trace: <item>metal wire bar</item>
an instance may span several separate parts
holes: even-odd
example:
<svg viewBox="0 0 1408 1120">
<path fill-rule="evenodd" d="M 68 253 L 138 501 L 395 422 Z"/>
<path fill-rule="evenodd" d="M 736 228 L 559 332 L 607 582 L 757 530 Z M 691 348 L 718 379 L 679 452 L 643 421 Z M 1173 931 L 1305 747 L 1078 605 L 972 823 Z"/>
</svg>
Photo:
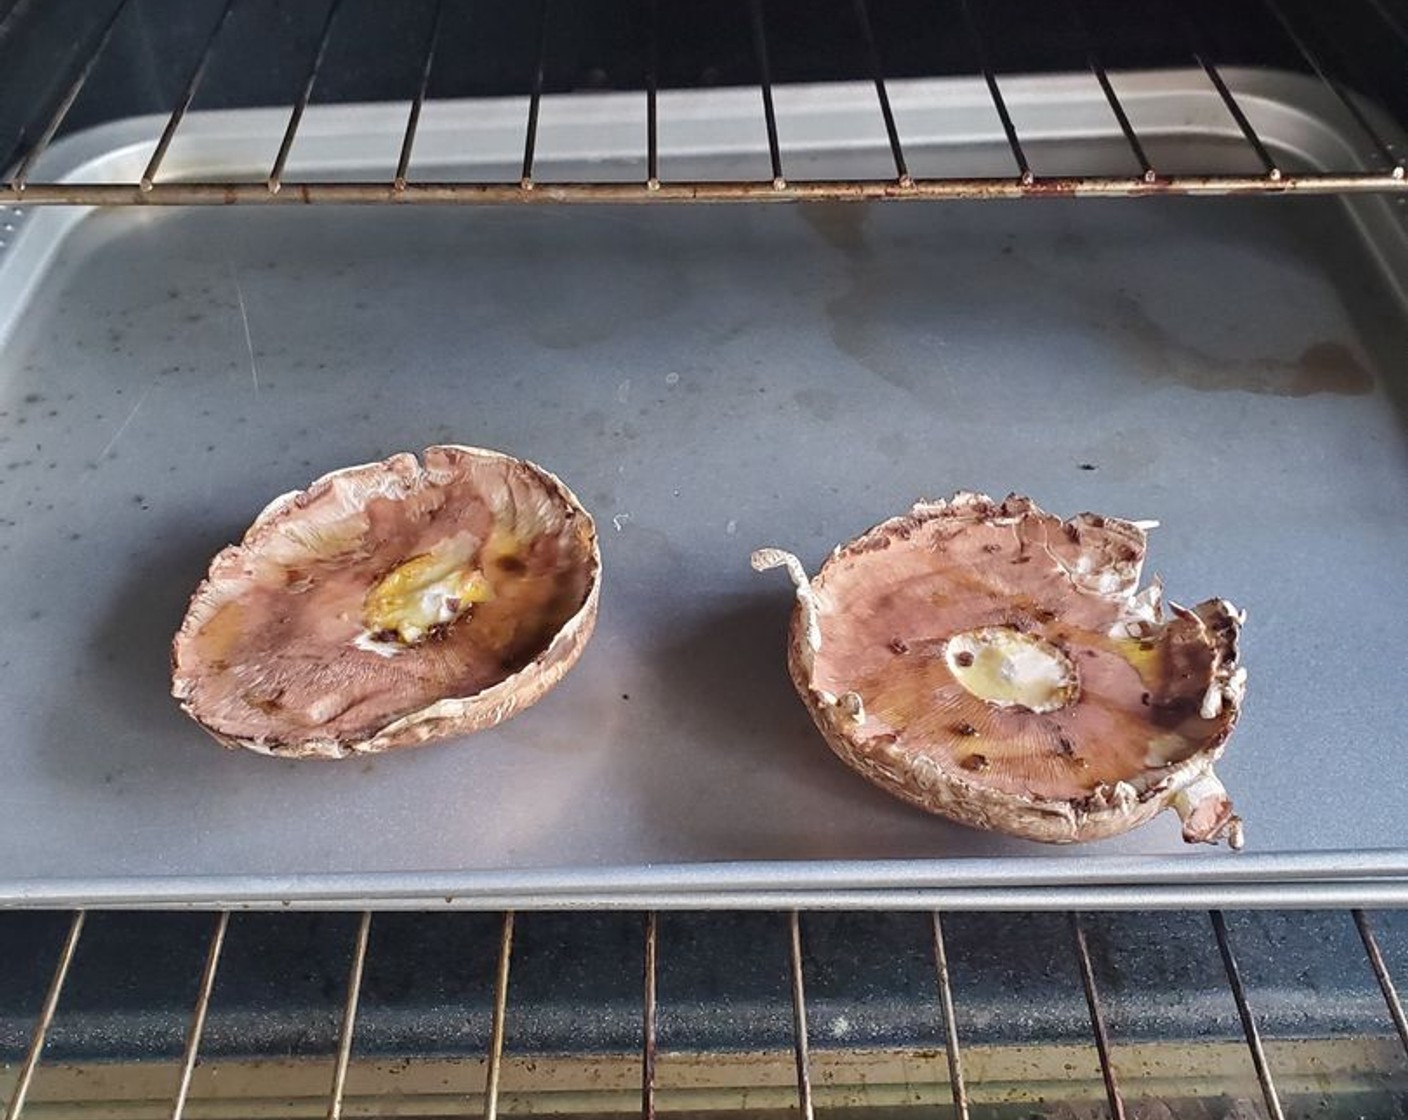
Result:
<svg viewBox="0 0 1408 1120">
<path fill-rule="evenodd" d="M 1281 179 L 1283 174 L 1255 130 L 1209 55 L 1203 34 L 1195 22 L 1186 4 L 1174 1 L 1174 6 L 1187 38 L 1194 58 L 1210 81 L 1247 142 L 1265 168 L 1267 176 L 1273 181 Z"/>
<path fill-rule="evenodd" d="M 425 58 L 417 91 L 410 108 L 393 183 L 398 192 L 405 190 L 413 146 L 423 106 L 428 90 L 437 44 L 441 29 L 445 0 L 436 0 L 433 19 L 427 41 Z"/>
<path fill-rule="evenodd" d="M 1249 1006 L 1238 966 L 1229 941 L 1222 911 L 1214 910 L 1209 914 L 1228 980 L 1238 1012 L 1268 1113 L 1272 1120 L 1284 1120 L 1284 1115 L 1269 1067 L 1259 1032 Z"/>
<path fill-rule="evenodd" d="M 1083 13 L 1082 6 L 1083 0 L 1069 0 L 1069 9 L 1078 32 L 1085 46 L 1088 66 L 1101 88 L 1103 94 L 1141 170 L 1143 178 L 1148 181 L 1156 179 L 1157 175 L 1133 126 L 1122 103 L 1113 87 Z"/>
<path fill-rule="evenodd" d="M 950 1085 L 956 1120 L 969 1120 L 969 1108 L 957 1032 L 956 1017 L 947 954 L 940 913 L 934 910 L 932 917 L 934 951 L 939 993 L 945 1028 L 945 1039 Z"/>
<path fill-rule="evenodd" d="M 490 1044 L 487 1059 L 484 1112 L 484 1120 L 496 1120 L 498 1113 L 498 1102 L 504 1040 L 510 964 L 512 952 L 514 924 L 514 911 L 505 911 L 503 918 L 495 980 L 494 1003 L 492 1015 Z"/>
<path fill-rule="evenodd" d="M 1095 979 L 1084 926 L 1079 913 L 1071 913 L 1070 919 L 1083 986 L 1087 1002 L 1108 1103 L 1112 1120 L 1126 1120 L 1126 1112 L 1112 1063 L 1108 1033 Z"/>
<path fill-rule="evenodd" d="M 541 0 L 540 11 L 538 49 L 532 83 L 525 139 L 525 147 L 520 184 L 523 189 L 530 189 L 534 186 L 532 177 L 541 101 L 544 81 L 548 28 L 548 0 Z"/>
<path fill-rule="evenodd" d="M 1195 57 L 1211 81 L 1243 135 L 1266 169 L 1267 176 L 1273 180 L 1279 180 L 1283 174 L 1256 132 L 1214 64 L 1204 54 L 1195 51 Z"/>
<path fill-rule="evenodd" d="M 273 166 L 267 180 L 267 189 L 272 194 L 277 194 L 281 189 L 283 173 L 298 129 L 310 98 L 329 43 L 331 34 L 342 0 L 331 0 L 320 35 L 319 41 L 302 89 L 294 106 Z"/>
<path fill-rule="evenodd" d="M 1383 0 L 1368 0 L 1369 3 L 1382 20 L 1403 43 L 1408 47 L 1408 27 L 1403 24 L 1397 16 L 1384 5 Z"/>
<path fill-rule="evenodd" d="M 43 1050 L 48 1030 L 53 1020 L 67 975 L 75 955 L 86 917 L 85 911 L 79 910 L 74 913 L 58 958 L 29 1046 L 23 1059 L 5 1115 L 5 1120 L 18 1120 L 22 1113 L 31 1083 Z"/>
<path fill-rule="evenodd" d="M 0 189 L 0 202 L 31 205 L 271 205 L 404 203 L 409 204 L 531 204 L 846 201 L 1076 197 L 1214 196 L 1408 194 L 1408 182 L 1384 172 L 1349 172 L 1328 174 L 1285 175 L 1277 179 L 1248 174 L 1165 176 L 1151 182 L 1136 176 L 1045 177 L 1028 182 L 1005 178 L 970 177 L 917 180 L 903 187 L 892 180 L 818 180 L 795 182 L 725 181 L 663 182 L 655 190 L 642 183 L 606 182 L 568 182 L 537 185 L 533 191 L 524 191 L 520 183 L 413 182 L 400 192 L 388 181 L 313 181 L 290 183 L 278 194 L 270 194 L 263 182 L 159 182 L 147 193 L 134 184 L 96 183 L 49 183 L 29 185 L 23 192 Z"/>
<path fill-rule="evenodd" d="M 1353 909 L 1352 915 L 1371 966 L 1384 998 L 1390 1015 L 1406 1055 L 1408 1055 L 1408 1020 L 1383 956 L 1366 915 L 1362 909 Z"/>
<path fill-rule="evenodd" d="M 907 166 L 885 83 L 884 72 L 865 0 L 854 0 L 854 9 L 864 45 L 895 166 L 898 180 L 902 185 L 912 181 Z"/>
<path fill-rule="evenodd" d="M 93 48 L 70 85 L 35 143 L 19 162 L 9 184 L 11 190 L 17 192 L 23 190 L 34 164 L 50 144 L 78 97 L 112 37 L 121 16 L 131 0 L 119 0 L 104 26 Z"/>
<path fill-rule="evenodd" d="M 150 190 L 177 130 L 192 102 L 205 73 L 217 40 L 228 22 L 236 0 L 226 0 L 224 7 L 209 35 L 195 67 L 191 73 L 181 99 L 169 118 L 156 147 L 140 179 L 140 185 L 143 190 Z"/>
<path fill-rule="evenodd" d="M 993 70 L 990 64 L 977 21 L 972 11 L 968 0 L 959 0 L 972 47 L 1016 163 L 1021 181 L 1028 184 L 1032 182 L 1033 176 L 1015 127 Z"/>
<path fill-rule="evenodd" d="M 800 922 L 800 913 L 793 909 L 789 914 L 789 958 L 794 1027 L 794 1050 L 799 1107 L 803 1120 L 814 1120 L 814 1111 L 810 1073 L 809 1040 L 805 999 Z"/>
<path fill-rule="evenodd" d="M 349 973 L 346 998 L 329 1098 L 328 1120 L 341 1120 L 346 1079 L 352 1049 L 362 981 L 367 953 L 372 917 L 371 911 L 363 911 L 358 926 Z"/>
<path fill-rule="evenodd" d="M 750 11 L 754 49 L 759 75 L 771 165 L 773 187 L 781 191 L 787 184 L 783 173 L 781 159 L 764 20 L 760 0 L 750 0 Z"/>
<path fill-rule="evenodd" d="M 198 1055 L 230 916 L 227 910 L 218 914 L 211 938 L 204 967 L 199 983 L 197 998 L 184 1049 L 179 1080 L 170 1115 L 171 1120 L 182 1120 Z"/>
<path fill-rule="evenodd" d="M 645 926 L 643 984 L 644 990 L 643 1015 L 642 1086 L 641 1113 L 643 1120 L 654 1120 L 656 1113 L 655 1092 L 656 1084 L 657 998 L 658 918 L 656 912 L 652 911 L 646 915 Z"/>
<path fill-rule="evenodd" d="M 1380 156 L 1393 170 L 1395 177 L 1403 178 L 1405 169 L 1402 160 L 1396 158 L 1384 139 L 1367 118 L 1342 83 L 1325 70 L 1319 58 L 1296 29 L 1277 0 L 1263 0 L 1266 6 L 1278 20 L 1287 37 L 1323 83 L 1327 86 L 1347 111 L 1363 133 L 1372 143 Z"/>
<path fill-rule="evenodd" d="M 658 148 L 658 115 L 657 96 L 658 74 L 658 0 L 648 0 L 647 24 L 648 30 L 647 56 L 645 74 L 647 126 L 647 185 L 651 190 L 659 186 Z"/>
</svg>

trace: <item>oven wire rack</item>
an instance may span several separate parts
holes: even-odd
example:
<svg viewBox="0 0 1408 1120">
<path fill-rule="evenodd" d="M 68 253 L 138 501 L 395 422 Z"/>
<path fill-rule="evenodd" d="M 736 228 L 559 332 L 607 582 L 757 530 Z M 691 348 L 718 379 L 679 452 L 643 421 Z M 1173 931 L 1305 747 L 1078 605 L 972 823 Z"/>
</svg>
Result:
<svg viewBox="0 0 1408 1120">
<path fill-rule="evenodd" d="M 242 0 L 225 0 L 138 181 L 84 184 L 42 181 L 33 175 L 117 32 L 136 7 L 132 0 L 117 0 L 47 115 L 27 126 L 0 168 L 10 168 L 0 184 L 0 201 L 30 205 L 150 205 L 314 203 L 584 203 L 868 200 L 1100 196 L 1408 193 L 1403 146 L 1395 131 L 1326 62 L 1322 33 L 1300 26 L 1282 0 L 1256 0 L 1303 66 L 1340 106 L 1370 169 L 1295 171 L 1282 167 L 1230 87 L 1192 10 L 1179 6 L 1174 21 L 1186 40 L 1186 62 L 1203 72 L 1261 171 L 1241 174 L 1168 174 L 1154 164 L 1106 67 L 1085 0 L 1068 0 L 1072 29 L 1084 45 L 1087 64 L 1129 149 L 1135 173 L 1044 176 L 1034 172 L 991 58 L 990 39 L 970 0 L 959 0 L 960 25 L 949 30 L 967 44 L 969 58 L 984 82 L 1011 153 L 1012 173 L 1006 176 L 919 177 L 912 174 L 887 87 L 886 70 L 866 0 L 852 0 L 854 45 L 870 78 L 894 170 L 889 178 L 838 180 L 789 178 L 779 137 L 765 0 L 746 2 L 760 109 L 766 131 L 771 177 L 755 181 L 679 181 L 661 178 L 658 117 L 660 0 L 639 0 L 648 34 L 641 63 L 645 89 L 645 179 L 635 182 L 578 181 L 543 183 L 534 178 L 552 4 L 539 0 L 536 57 L 527 107 L 520 177 L 515 182 L 420 181 L 409 174 L 414 146 L 434 70 L 455 63 L 437 51 L 448 0 L 438 0 L 422 50 L 418 85 L 412 94 L 394 174 L 388 181 L 326 181 L 290 179 L 286 172 L 291 151 L 323 69 L 345 0 L 331 0 L 275 156 L 262 182 L 162 178 L 163 163 L 210 69 L 211 59 Z M 1383 0 L 1348 0 L 1378 19 L 1385 41 L 1408 50 L 1408 23 Z M 19 0 L 0 16 L 0 43 L 19 32 L 18 23 L 37 5 Z"/>
<path fill-rule="evenodd" d="M 490 1120 L 502 1111 L 522 1111 L 522 1102 L 505 1102 L 506 1025 L 514 954 L 515 914 L 509 911 L 499 917 L 489 1042 L 482 1060 L 482 1090 L 469 1085 L 455 1086 L 459 1110 L 477 1111 Z M 821 1063 L 834 1072 L 836 1057 L 815 1057 L 810 1046 L 803 944 L 804 916 L 794 909 L 786 912 L 786 973 L 790 984 L 793 1084 L 789 1093 L 774 1083 L 772 1101 L 811 1120 L 817 1107 L 816 1070 Z M 934 1095 L 946 1089 L 954 1116 L 966 1120 L 976 1104 L 965 1073 L 965 1049 L 961 1039 L 942 914 L 935 910 L 924 919 L 931 936 L 932 983 L 941 1009 L 943 1049 L 930 1064 Z M 75 957 L 82 951 L 86 911 L 71 911 L 26 1053 L 13 1074 L 5 1070 L 10 1085 L 5 1120 L 21 1120 Z M 1072 912 L 1064 917 L 1089 1016 L 1089 1037 L 1097 1054 L 1105 1108 L 1113 1120 L 1132 1115 L 1117 1070 L 1117 1048 L 1113 1047 L 1087 934 L 1088 917 Z M 319 1106 L 333 1120 L 349 1109 L 348 1077 L 375 914 L 363 911 L 356 922 L 331 1070 L 321 1064 L 327 1090 Z M 1205 915 L 1222 964 L 1267 1118 L 1283 1120 L 1287 1113 L 1248 992 L 1224 915 L 1215 909 Z M 186 1114 L 196 1068 L 202 1063 L 202 1039 L 231 920 L 230 911 L 214 913 L 182 1056 L 175 1068 L 161 1067 L 171 1080 L 166 1114 L 177 1120 Z M 641 1049 L 637 1059 L 639 1115 L 649 1120 L 662 1112 L 658 1070 L 658 1012 L 659 916 L 653 911 L 642 916 L 640 971 Z M 1408 1060 L 1408 1020 L 1368 914 L 1355 908 L 1349 914 L 1384 1002 L 1400 1054 L 1388 1053 L 1388 1071 Z M 606 1074 L 593 1078 L 619 1106 L 623 1088 L 622 1063 L 618 1060 Z M 367 1115 L 364 1098 L 352 1111 Z M 307 1099 L 301 1111 L 270 1114 L 307 1115 Z M 1384 1029 L 1384 1050 L 1392 1036 Z"/>
</svg>

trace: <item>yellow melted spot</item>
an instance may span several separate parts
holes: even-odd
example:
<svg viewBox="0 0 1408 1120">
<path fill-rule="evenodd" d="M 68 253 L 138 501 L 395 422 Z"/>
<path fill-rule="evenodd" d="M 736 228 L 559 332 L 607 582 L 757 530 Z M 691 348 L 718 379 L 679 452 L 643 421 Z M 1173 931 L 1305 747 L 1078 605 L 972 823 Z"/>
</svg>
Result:
<svg viewBox="0 0 1408 1120">
<path fill-rule="evenodd" d="M 1109 647 L 1119 658 L 1134 668 L 1141 680 L 1147 686 L 1157 681 L 1161 675 L 1163 649 L 1159 643 L 1151 639 L 1111 638 L 1106 640 Z M 1090 644 L 1096 644 L 1094 640 Z"/>
<path fill-rule="evenodd" d="M 364 600 L 363 623 L 372 635 L 394 634 L 402 643 L 411 644 L 421 641 L 434 627 L 447 624 L 467 613 L 474 604 L 492 599 L 493 589 L 481 570 L 469 567 L 460 557 L 423 554 L 411 558 L 394 568 L 373 587 Z"/>
</svg>

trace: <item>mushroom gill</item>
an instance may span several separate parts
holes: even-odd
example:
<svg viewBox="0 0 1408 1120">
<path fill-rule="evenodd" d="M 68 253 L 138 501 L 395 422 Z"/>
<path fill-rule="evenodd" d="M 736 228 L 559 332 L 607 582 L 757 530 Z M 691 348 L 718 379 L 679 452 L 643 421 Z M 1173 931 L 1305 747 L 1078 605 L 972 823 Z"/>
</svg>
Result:
<svg viewBox="0 0 1408 1120">
<path fill-rule="evenodd" d="M 331 473 L 300 492 L 277 499 L 254 521 L 241 542 L 216 555 L 173 644 L 173 692 L 187 712 L 222 742 L 280 755 L 337 757 L 461 734 L 492 725 L 539 699 L 574 663 L 594 624 L 601 563 L 592 520 L 561 481 L 535 465 L 492 451 L 456 446 L 427 448 L 423 466 L 411 453 Z"/>
<path fill-rule="evenodd" d="M 1183 819 L 1185 840 L 1241 844 L 1242 826 L 1212 769 L 1238 717 L 1247 675 L 1237 665 L 1236 639 L 1243 616 L 1222 599 L 1163 615 L 1160 584 L 1137 590 L 1147 541 L 1144 524 L 1086 513 L 1064 522 L 1015 494 L 1002 502 L 962 492 L 948 502 L 922 503 L 836 550 L 813 580 L 790 554 L 769 548 L 754 554 L 754 568 L 786 566 L 798 588 L 788 655 L 793 681 L 832 748 L 860 773 L 901 798 L 968 824 L 1050 842 L 1082 841 L 1124 832 L 1172 805 Z"/>
</svg>

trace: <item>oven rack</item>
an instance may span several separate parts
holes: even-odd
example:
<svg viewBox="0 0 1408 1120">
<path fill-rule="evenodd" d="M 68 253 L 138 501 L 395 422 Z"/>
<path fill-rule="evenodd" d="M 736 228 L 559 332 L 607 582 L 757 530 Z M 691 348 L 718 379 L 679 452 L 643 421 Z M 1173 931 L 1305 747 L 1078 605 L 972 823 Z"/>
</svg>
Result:
<svg viewBox="0 0 1408 1120">
<path fill-rule="evenodd" d="M 1067 36 L 1078 48 L 1128 149 L 1129 173 L 1040 174 L 1004 95 L 1005 74 L 994 63 L 995 17 L 973 0 L 956 0 L 946 32 L 964 44 L 972 78 L 983 81 L 1010 153 L 1011 174 L 923 177 L 912 173 L 889 93 L 885 46 L 875 32 L 871 9 L 884 0 L 849 0 L 854 72 L 867 75 L 894 171 L 889 177 L 842 180 L 793 176 L 779 134 L 769 16 L 777 0 L 745 0 L 731 14 L 746 21 L 761 124 L 765 127 L 770 175 L 756 180 L 710 181 L 671 178 L 661 174 L 658 101 L 662 63 L 658 30 L 673 0 L 627 0 L 644 32 L 636 50 L 645 109 L 644 177 L 635 182 L 581 180 L 546 183 L 535 177 L 540 111 L 548 85 L 548 45 L 564 0 L 538 0 L 534 62 L 528 80 L 520 175 L 509 181 L 473 182 L 421 179 L 410 173 L 418 128 L 436 73 L 458 65 L 439 42 L 445 15 L 459 0 L 433 0 L 433 17 L 419 49 L 418 85 L 402 92 L 409 101 L 395 172 L 386 181 L 333 181 L 292 177 L 287 166 L 308 107 L 329 77 L 326 65 L 347 0 L 330 0 L 288 113 L 278 152 L 262 179 L 164 177 L 165 158 L 199 95 L 231 22 L 251 0 L 224 0 L 195 58 L 156 59 L 180 91 L 137 182 L 50 182 L 37 172 L 116 35 L 140 5 L 140 0 L 115 0 L 100 25 L 88 31 L 55 93 L 32 107 L 33 119 L 24 122 L 1 164 L 0 201 L 30 205 L 142 205 L 322 203 L 601 203 L 1024 198 L 1236 194 L 1408 193 L 1404 147 L 1395 121 L 1368 100 L 1381 90 L 1354 88 L 1368 79 L 1351 64 L 1356 47 L 1337 44 L 1319 17 L 1293 11 L 1290 0 L 1254 0 L 1248 7 L 1278 41 L 1274 55 L 1317 80 L 1362 154 L 1362 166 L 1329 170 L 1288 167 L 1275 153 L 1224 75 L 1224 65 L 1194 6 L 1158 0 L 1162 21 L 1150 21 L 1151 38 L 1166 24 L 1182 39 L 1173 54 L 1203 74 L 1257 170 L 1241 173 L 1168 171 L 1157 164 L 1118 91 L 1119 75 L 1108 66 L 1102 46 L 1102 21 L 1110 10 L 1091 0 L 1066 0 Z M 1379 33 L 1379 48 L 1402 61 L 1389 71 L 1400 76 L 1408 64 L 1408 17 L 1389 0 L 1347 0 Z M 43 6 L 32 0 L 13 0 L 6 12 L 0 4 L 0 51 Z"/>
<path fill-rule="evenodd" d="M 1335 1091 L 1370 1091 L 1370 1111 L 1402 1098 L 1408 1066 L 1408 1021 L 1373 926 L 1388 919 L 1398 944 L 1399 914 L 1357 911 L 1331 916 L 1351 924 L 1365 956 L 1351 967 L 1371 972 L 1383 1001 L 1384 1019 L 1371 1030 L 1316 1039 L 1264 1038 L 1234 943 L 1253 932 L 1216 911 L 1188 915 L 1198 949 L 1215 947 L 1241 1030 L 1239 1043 L 1206 1038 L 1182 1048 L 1144 1040 L 1113 1042 L 1100 975 L 1112 976 L 1106 953 L 1092 954 L 1089 932 L 1104 916 L 1074 913 L 1048 917 L 1049 934 L 1063 933 L 1089 1016 L 1085 1043 L 1027 1046 L 966 1044 L 960 1037 L 954 976 L 941 913 L 911 914 L 927 938 L 930 995 L 937 994 L 939 1048 L 908 1052 L 866 1045 L 836 1047 L 834 1030 L 814 1048 L 807 999 L 808 952 L 803 934 L 810 916 L 794 910 L 756 916 L 779 923 L 781 936 L 767 946 L 782 953 L 791 1022 L 790 1056 L 767 1042 L 748 1054 L 667 1052 L 659 1046 L 661 921 L 689 921 L 689 915 L 620 915 L 636 925 L 639 1052 L 558 1058 L 514 1052 L 506 1042 L 515 949 L 515 913 L 483 916 L 495 929 L 487 1048 L 464 1060 L 421 1054 L 403 1059 L 361 1054 L 356 1031 L 373 930 L 382 916 L 365 911 L 336 932 L 350 935 L 345 975 L 328 983 L 327 998 L 341 1003 L 330 1054 L 312 1058 L 260 1053 L 255 1064 L 223 1053 L 203 1058 L 203 1038 L 229 931 L 245 914 L 184 915 L 187 936 L 193 919 L 210 922 L 180 1059 L 114 1065 L 40 1062 L 76 958 L 85 951 L 87 913 L 49 914 L 59 935 L 46 951 L 54 963 L 23 1059 L 0 1072 L 8 1099 L 5 1117 L 64 1114 L 62 1105 L 104 1103 L 108 1110 L 84 1115 L 287 1115 L 380 1115 L 379 1094 L 391 1094 L 406 1115 L 543 1113 L 655 1115 L 709 1107 L 727 1111 L 732 1089 L 751 1115 L 791 1112 L 810 1120 L 818 1107 L 948 1106 L 953 1116 L 994 1115 L 997 1104 L 1039 1101 L 1022 1093 L 1084 1094 L 1084 1115 L 1210 1115 L 1202 1112 L 1148 1112 L 1149 1085 L 1122 1085 L 1121 1068 L 1155 1085 L 1193 1087 L 1194 1098 L 1226 1094 L 1234 1066 L 1250 1064 L 1263 1114 L 1274 1120 L 1299 1114 L 1334 1115 Z M 1174 935 L 1164 940 L 1165 965 L 1190 948 Z M 660 1074 L 662 1058 L 687 1072 L 667 1089 Z M 1085 1076 L 1091 1046 L 1098 1062 L 1098 1083 Z M 44 1093 L 32 1093 L 40 1071 L 53 1077 Z M 1290 1000 L 1316 998 L 1314 990 L 1300 990 Z M 574 1009 L 588 1022 L 591 1006 Z"/>
</svg>

